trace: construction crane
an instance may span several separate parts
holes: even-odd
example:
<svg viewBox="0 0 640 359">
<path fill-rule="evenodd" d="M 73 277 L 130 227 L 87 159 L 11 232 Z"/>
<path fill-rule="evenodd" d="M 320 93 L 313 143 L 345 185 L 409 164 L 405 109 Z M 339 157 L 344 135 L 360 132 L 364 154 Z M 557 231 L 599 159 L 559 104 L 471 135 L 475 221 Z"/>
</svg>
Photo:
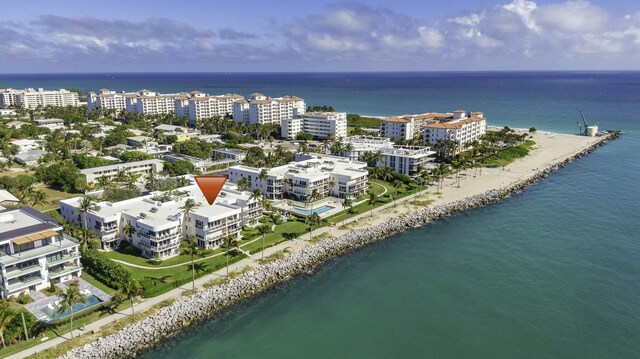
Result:
<svg viewBox="0 0 640 359">
<path fill-rule="evenodd" d="M 581 110 L 579 111 L 582 119 L 582 122 L 584 123 L 584 132 L 585 136 L 587 134 L 587 130 L 588 124 L 587 124 L 585 119 Z M 580 130 L 581 134 L 583 131 L 581 130 Z"/>
</svg>

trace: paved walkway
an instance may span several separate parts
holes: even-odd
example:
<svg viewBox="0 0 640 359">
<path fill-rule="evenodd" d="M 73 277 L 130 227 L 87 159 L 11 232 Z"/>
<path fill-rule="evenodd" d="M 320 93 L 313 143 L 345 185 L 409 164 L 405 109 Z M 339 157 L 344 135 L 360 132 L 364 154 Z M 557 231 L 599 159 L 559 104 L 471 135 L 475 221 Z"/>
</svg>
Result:
<svg viewBox="0 0 640 359">
<path fill-rule="evenodd" d="M 178 299 L 183 298 L 182 293 L 191 290 L 192 285 L 190 281 L 180 287 L 153 298 L 144 299 L 134 307 L 137 314 L 148 310 L 160 302 L 171 299 Z M 119 319 L 129 316 L 131 312 L 129 308 L 108 316 L 86 325 L 84 329 L 76 329 L 73 331 L 74 337 L 108 326 Z M 265 258 L 286 249 L 293 250 L 297 250 L 309 245 L 308 233 L 290 241 L 285 241 L 271 247 L 265 249 L 264 254 Z M 24 358 L 57 345 L 65 341 L 70 338 L 70 333 L 66 333 L 65 335 L 48 340 L 28 349 L 5 358 L 12 359 Z M 260 265 L 258 259 L 250 257 L 229 265 L 229 272 L 239 271 L 246 267 L 252 268 Z M 204 284 L 212 280 L 225 277 L 227 269 L 222 267 L 222 269 L 197 279 L 195 282 L 196 287 L 201 289 Z M 336 232 L 336 227 L 326 226 L 313 231 L 313 237 L 326 233 Z M 365 212 L 350 218 L 345 221 L 346 224 L 363 219 L 371 218 L 369 210 Z M 383 211 L 393 206 L 393 202 L 375 208 L 373 212 Z M 398 203 L 411 199 L 415 196 L 411 195 L 398 200 Z M 156 269 L 150 267 L 140 266 L 127 263 L 121 262 L 134 267 L 139 267 L 147 269 Z M 163 269 L 184 265 L 184 263 L 178 265 L 156 268 Z M 225 253 L 219 253 L 209 257 L 220 255 Z M 253 255 L 259 254 L 261 252 L 255 252 Z M 247 243 L 258 240 L 259 238 Z"/>
</svg>

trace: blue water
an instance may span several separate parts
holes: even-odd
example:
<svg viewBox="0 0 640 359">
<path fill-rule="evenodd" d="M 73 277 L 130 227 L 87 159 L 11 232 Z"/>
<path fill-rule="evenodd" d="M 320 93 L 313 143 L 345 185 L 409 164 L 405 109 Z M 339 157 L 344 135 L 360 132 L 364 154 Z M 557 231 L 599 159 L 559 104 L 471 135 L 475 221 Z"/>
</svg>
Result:
<svg viewBox="0 0 640 359">
<path fill-rule="evenodd" d="M 101 303 L 103 301 L 95 295 L 91 295 L 86 297 L 88 303 L 79 303 L 72 306 L 74 315 L 75 314 L 85 309 L 92 307 Z M 56 310 L 52 311 L 48 308 L 44 308 L 43 311 L 53 321 L 55 321 L 69 316 L 71 312 L 71 308 L 60 313 Z"/>
<path fill-rule="evenodd" d="M 296 208 L 294 207 L 289 211 L 294 212 L 307 216 L 313 213 L 321 214 L 327 211 L 334 209 L 336 207 L 325 205 L 320 207 L 319 207 L 312 210 L 308 209 L 310 210 L 300 208 Z"/>
<path fill-rule="evenodd" d="M 463 109 L 484 112 L 490 123 L 570 133 L 578 131 L 579 110 L 602 128 L 622 129 L 625 135 L 501 203 L 478 209 L 405 233 L 329 263 L 313 275 L 300 277 L 202 324 L 188 329 L 174 340 L 165 341 L 160 349 L 143 355 L 147 358 L 209 358 L 213 357 L 306 358 L 346 357 L 525 358 L 640 358 L 640 159 L 640 72 L 551 72 L 545 73 L 235 74 L 60 75 L 0 76 L 0 86 L 24 86 L 135 89 L 148 88 L 166 92 L 197 89 L 211 93 L 237 92 L 246 95 L 256 90 L 272 96 L 291 94 L 302 96 L 312 105 L 329 104 L 342 111 L 374 115 L 385 115 Z"/>
</svg>

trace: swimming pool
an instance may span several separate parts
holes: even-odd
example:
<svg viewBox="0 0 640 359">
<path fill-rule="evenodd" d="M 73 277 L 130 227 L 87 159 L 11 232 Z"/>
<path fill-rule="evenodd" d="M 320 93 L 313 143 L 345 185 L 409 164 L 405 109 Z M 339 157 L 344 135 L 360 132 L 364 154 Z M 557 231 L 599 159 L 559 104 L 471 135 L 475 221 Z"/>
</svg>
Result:
<svg viewBox="0 0 640 359">
<path fill-rule="evenodd" d="M 90 307 L 100 304 L 103 301 L 95 295 L 90 295 L 86 298 L 88 303 L 80 303 L 73 305 L 73 310 L 74 314 L 79 312 Z M 71 310 L 69 309 L 61 313 L 59 313 L 55 308 L 53 311 L 48 308 L 44 308 L 42 311 L 53 321 L 70 316 Z"/>
<path fill-rule="evenodd" d="M 295 207 L 290 210 L 292 212 L 298 213 L 305 216 L 310 215 L 311 213 L 315 213 L 320 214 L 326 212 L 335 208 L 335 207 L 327 205 L 326 205 L 313 209 L 313 212 L 311 210 L 299 208 Z"/>
</svg>

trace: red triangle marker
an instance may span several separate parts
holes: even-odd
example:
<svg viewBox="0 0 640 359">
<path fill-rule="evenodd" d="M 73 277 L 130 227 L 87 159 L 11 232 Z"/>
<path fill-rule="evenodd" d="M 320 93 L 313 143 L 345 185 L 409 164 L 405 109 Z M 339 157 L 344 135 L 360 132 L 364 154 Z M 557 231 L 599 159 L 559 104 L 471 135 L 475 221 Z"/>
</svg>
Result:
<svg viewBox="0 0 640 359">
<path fill-rule="evenodd" d="M 209 204 L 212 205 L 220 192 L 227 179 L 227 176 L 194 176 L 195 180 Z"/>
</svg>

